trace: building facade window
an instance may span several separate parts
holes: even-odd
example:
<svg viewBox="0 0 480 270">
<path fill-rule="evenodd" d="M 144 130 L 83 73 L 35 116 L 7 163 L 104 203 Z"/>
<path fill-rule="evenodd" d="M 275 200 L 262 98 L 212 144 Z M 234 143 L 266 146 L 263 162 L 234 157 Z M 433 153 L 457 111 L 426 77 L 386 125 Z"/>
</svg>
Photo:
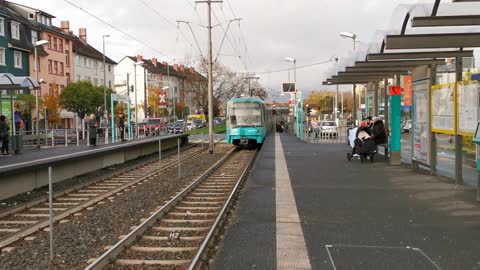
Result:
<svg viewBox="0 0 480 270">
<path fill-rule="evenodd" d="M 11 34 L 13 39 L 15 39 L 19 40 L 20 38 L 20 24 L 16 22 L 11 22 Z"/>
<path fill-rule="evenodd" d="M 80 57 L 81 56 L 77 55 L 75 57 L 75 64 L 78 66 L 80 66 L 81 62 L 80 64 Z"/>
<path fill-rule="evenodd" d="M 4 65 L 6 65 L 5 56 L 6 51 L 5 48 L 0 48 L 0 65 L 6 66 Z"/>
<path fill-rule="evenodd" d="M 32 43 L 35 47 L 35 44 L 38 40 L 38 32 L 33 30 L 31 32 L 32 39 Z"/>
<path fill-rule="evenodd" d="M 64 52 L 63 47 L 63 39 L 59 39 L 58 42 L 59 40 L 58 49 L 59 51 L 63 53 Z"/>
<path fill-rule="evenodd" d="M 49 43 L 47 45 L 48 48 L 51 49 L 53 44 L 51 43 L 53 42 L 52 37 L 51 35 L 48 35 L 48 39 Z"/>
<path fill-rule="evenodd" d="M 67 85 L 70 84 L 71 80 L 70 77 L 70 73 L 66 73 L 67 81 Z"/>
<path fill-rule="evenodd" d="M 58 74 L 58 63 L 55 61 L 53 61 L 53 72 L 54 74 Z"/>
<path fill-rule="evenodd" d="M 94 78 L 94 84 L 98 86 L 98 78 Z"/>
<path fill-rule="evenodd" d="M 55 36 L 53 39 L 53 50 L 58 50 L 57 43 L 57 39 Z"/>
<path fill-rule="evenodd" d="M 112 88 L 112 83 L 113 82 L 109 81 L 109 88 Z"/>
<path fill-rule="evenodd" d="M 52 71 L 52 60 L 48 60 L 48 73 L 50 73 L 51 75 Z"/>
<path fill-rule="evenodd" d="M 5 20 L 4 18 L 0 18 L 0 34 L 1 36 L 5 36 Z"/>
<path fill-rule="evenodd" d="M 64 63 L 60 62 L 59 63 L 59 73 L 57 74 L 61 75 L 64 75 Z"/>
<path fill-rule="evenodd" d="M 14 54 L 14 64 L 15 68 L 20 68 L 21 70 L 22 66 L 22 53 L 20 52 L 15 51 Z"/>
<path fill-rule="evenodd" d="M 65 52 L 65 66 L 68 67 L 70 66 L 70 61 L 69 52 L 67 49 Z"/>
</svg>

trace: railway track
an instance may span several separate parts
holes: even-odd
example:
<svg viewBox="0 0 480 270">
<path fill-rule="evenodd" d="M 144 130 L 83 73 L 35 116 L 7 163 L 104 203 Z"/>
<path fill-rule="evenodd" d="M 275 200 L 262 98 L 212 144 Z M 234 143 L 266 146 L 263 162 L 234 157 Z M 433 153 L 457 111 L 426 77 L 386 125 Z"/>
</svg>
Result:
<svg viewBox="0 0 480 270">
<path fill-rule="evenodd" d="M 97 203 L 101 204 L 103 200 L 108 199 L 127 191 L 143 183 L 148 181 L 164 171 L 177 167 L 178 163 L 183 163 L 199 155 L 206 151 L 193 146 L 187 146 L 182 154 L 182 158 L 178 162 L 178 157 L 175 152 L 162 159 L 161 163 L 157 160 L 150 160 L 141 164 L 136 164 L 98 178 L 93 181 L 87 182 L 70 189 L 54 194 L 53 207 L 54 221 L 60 221 L 85 209 L 89 210 Z M 27 237 L 49 226 L 49 202 L 45 199 L 40 199 L 0 214 L 0 249 L 10 246 L 15 242 L 22 239 L 28 239 Z"/>
<path fill-rule="evenodd" d="M 127 236 L 120 236 L 121 240 L 111 247 L 106 247 L 107 251 L 99 258 L 90 260 L 91 264 L 85 270 L 114 269 L 197 269 L 207 262 L 207 254 L 211 243 L 222 227 L 229 206 L 247 174 L 256 157 L 256 151 L 241 151 L 233 150 L 169 201 L 136 227 Z"/>
</svg>

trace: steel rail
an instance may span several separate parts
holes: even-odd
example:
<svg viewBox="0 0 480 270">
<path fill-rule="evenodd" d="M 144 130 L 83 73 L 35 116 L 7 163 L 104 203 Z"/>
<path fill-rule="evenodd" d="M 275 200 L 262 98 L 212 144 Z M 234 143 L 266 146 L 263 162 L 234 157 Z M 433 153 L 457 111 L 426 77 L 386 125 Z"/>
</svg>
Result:
<svg viewBox="0 0 480 270">
<path fill-rule="evenodd" d="M 166 166 L 147 173 L 132 181 L 120 186 L 100 195 L 89 200 L 72 207 L 60 213 L 56 214 L 53 218 L 54 222 L 61 220 L 94 204 L 107 198 L 112 196 L 117 193 L 149 178 L 165 170 L 167 170 L 178 165 L 178 160 L 166 165 Z M 26 227 L 15 233 L 6 236 L 0 239 L 0 248 L 5 247 L 19 240 L 44 228 L 49 226 L 49 218 L 40 221 L 32 225 Z M 202 149 L 188 156 L 181 159 L 180 162 L 181 163 L 194 157 L 205 151 Z"/>
<path fill-rule="evenodd" d="M 253 164 L 257 156 L 259 151 L 257 150 L 250 160 L 242 173 L 220 212 L 211 228 L 199 249 L 196 255 L 192 261 L 188 269 L 189 270 L 199 269 L 205 260 L 202 258 L 206 258 L 209 248 L 209 244 L 213 241 L 217 234 L 220 229 L 222 228 L 227 211 L 232 203 L 234 198 L 247 176 L 249 171 Z"/>
<path fill-rule="evenodd" d="M 55 193 L 53 196 L 54 199 L 79 190 L 82 189 L 91 184 L 105 180 L 138 168 L 144 166 L 148 165 L 154 162 L 158 161 L 158 157 L 149 158 L 149 159 L 139 164 L 133 164 L 126 167 L 113 172 L 107 173 L 103 175 L 94 178 L 94 179 L 83 182 L 65 190 Z M 43 203 L 48 202 L 48 198 L 40 198 L 29 202 L 25 203 L 18 206 L 12 209 L 0 212 L 0 219 L 5 217 L 27 209 L 32 207 Z M 182 149 L 187 150 L 197 145 L 192 144 L 187 146 Z M 176 151 L 168 154 L 165 158 L 168 158 L 176 154 Z"/>
<path fill-rule="evenodd" d="M 183 190 L 175 196 L 163 206 L 118 242 L 88 266 L 85 270 L 99 270 L 114 262 L 118 256 L 149 229 L 159 220 L 165 216 L 176 204 L 182 200 L 211 174 L 231 157 L 236 150 L 232 149 L 220 160 L 208 169 L 206 171 Z"/>
</svg>

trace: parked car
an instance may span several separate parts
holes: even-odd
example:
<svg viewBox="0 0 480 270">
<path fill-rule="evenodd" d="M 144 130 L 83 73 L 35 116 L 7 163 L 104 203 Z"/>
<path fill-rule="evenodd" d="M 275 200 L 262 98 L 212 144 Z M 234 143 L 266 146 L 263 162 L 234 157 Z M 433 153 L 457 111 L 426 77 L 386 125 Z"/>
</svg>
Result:
<svg viewBox="0 0 480 270">
<path fill-rule="evenodd" d="M 214 119 L 214 124 L 216 125 L 220 125 L 225 123 L 225 119 L 223 118 L 218 117 Z"/>
<path fill-rule="evenodd" d="M 205 126 L 203 122 L 201 121 L 203 120 L 198 119 L 194 119 L 196 120 L 193 120 L 192 124 L 193 128 L 197 129 L 200 128 L 204 127 Z"/>
<path fill-rule="evenodd" d="M 316 127 L 314 128 L 315 136 L 318 137 L 320 136 L 337 137 L 338 133 L 337 130 L 337 126 L 335 122 L 336 121 L 321 121 L 319 122 L 318 122 Z"/>
<path fill-rule="evenodd" d="M 187 127 L 187 131 L 189 131 L 193 129 L 193 127 L 192 122 L 187 122 L 186 127 Z"/>
<path fill-rule="evenodd" d="M 145 136 L 154 135 L 159 135 L 161 130 L 161 119 L 159 118 L 151 118 L 147 119 L 144 129 L 145 131 Z"/>
<path fill-rule="evenodd" d="M 402 124 L 402 132 L 407 133 L 409 133 L 411 131 L 412 127 L 412 120 L 405 120 Z"/>
<path fill-rule="evenodd" d="M 174 133 L 175 125 L 174 123 L 168 123 L 168 129 L 169 133 Z"/>
<path fill-rule="evenodd" d="M 185 122 L 183 121 L 177 121 L 174 126 L 174 133 L 177 134 L 183 134 L 185 131 Z"/>
</svg>

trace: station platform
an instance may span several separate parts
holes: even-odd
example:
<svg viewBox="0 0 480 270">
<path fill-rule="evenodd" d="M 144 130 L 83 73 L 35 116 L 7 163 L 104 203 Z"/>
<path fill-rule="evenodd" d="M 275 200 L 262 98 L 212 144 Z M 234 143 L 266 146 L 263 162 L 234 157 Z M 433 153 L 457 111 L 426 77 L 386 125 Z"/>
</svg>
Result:
<svg viewBox="0 0 480 270">
<path fill-rule="evenodd" d="M 152 137 L 121 143 L 93 146 L 63 147 L 35 150 L 31 150 L 12 156 L 2 156 L 0 159 L 0 200 L 4 199 L 44 186 L 48 184 L 48 167 L 52 167 L 54 172 L 52 181 L 55 183 L 114 165 L 119 164 L 158 152 L 160 138 L 162 142 L 161 146 L 163 150 L 174 148 L 178 145 L 178 139 L 182 145 L 188 141 L 188 134 L 174 134 L 158 137 Z"/>
<path fill-rule="evenodd" d="M 346 154 L 352 149 L 344 144 L 305 144 L 288 135 L 275 134 L 268 137 L 259 154 L 256 162 L 242 192 L 213 265 L 212 269 L 339 269 L 371 270 L 376 269 L 400 270 L 411 269 L 480 269 L 480 261 L 477 248 L 480 237 L 480 205 L 475 201 L 476 191 L 470 187 L 453 185 L 449 179 L 422 174 L 406 166 L 392 167 L 381 157 L 373 163 L 362 163 L 358 160 L 347 161 Z"/>
</svg>

